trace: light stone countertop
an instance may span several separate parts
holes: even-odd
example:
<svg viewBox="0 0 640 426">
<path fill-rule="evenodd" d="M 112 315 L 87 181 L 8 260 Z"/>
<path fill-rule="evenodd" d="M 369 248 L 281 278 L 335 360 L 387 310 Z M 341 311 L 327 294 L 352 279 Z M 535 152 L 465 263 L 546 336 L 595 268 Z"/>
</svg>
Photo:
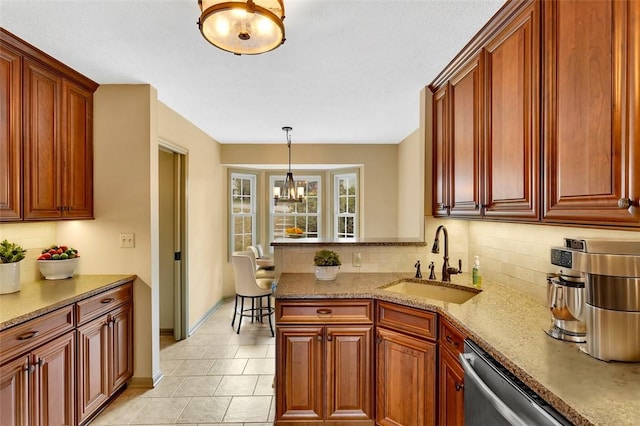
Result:
<svg viewBox="0 0 640 426">
<path fill-rule="evenodd" d="M 640 420 L 640 363 L 603 362 L 581 352 L 577 344 L 556 340 L 543 333 L 552 326 L 550 312 L 545 304 L 529 296 L 487 280 L 483 281 L 483 291 L 461 305 L 418 297 L 407 296 L 380 289 L 402 279 L 412 278 L 408 273 L 339 273 L 336 281 L 316 281 L 314 274 L 300 274 L 286 273 L 281 275 L 275 294 L 276 299 L 369 298 L 388 301 L 437 312 L 443 315 L 572 422 L 578 425 L 637 425 Z M 452 276 L 453 285 L 472 287 L 470 273 Z"/>
<path fill-rule="evenodd" d="M 71 278 L 60 280 L 43 280 L 27 283 L 22 283 L 20 291 L 13 293 L 0 295 L 0 331 L 27 321 L 96 294 L 127 282 L 135 280 L 136 275 L 75 275 Z"/>
</svg>

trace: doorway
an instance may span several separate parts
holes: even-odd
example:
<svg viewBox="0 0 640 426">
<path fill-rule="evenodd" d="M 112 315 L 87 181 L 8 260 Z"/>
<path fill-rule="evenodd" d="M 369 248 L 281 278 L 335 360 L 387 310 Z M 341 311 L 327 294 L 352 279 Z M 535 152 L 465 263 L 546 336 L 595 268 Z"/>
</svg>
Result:
<svg viewBox="0 0 640 426">
<path fill-rule="evenodd" d="M 161 140 L 158 156 L 159 190 L 159 322 L 160 334 L 173 335 L 176 341 L 184 339 L 188 336 L 187 331 L 187 293 L 188 285 L 186 277 L 187 254 L 185 249 L 186 245 L 186 217 L 185 213 L 186 183 L 185 174 L 186 152 L 180 148 Z"/>
</svg>

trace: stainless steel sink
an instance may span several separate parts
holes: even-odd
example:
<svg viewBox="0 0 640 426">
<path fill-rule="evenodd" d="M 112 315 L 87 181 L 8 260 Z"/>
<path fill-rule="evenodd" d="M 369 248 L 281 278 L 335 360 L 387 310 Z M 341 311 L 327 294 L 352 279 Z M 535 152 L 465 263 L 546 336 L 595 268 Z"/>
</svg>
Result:
<svg viewBox="0 0 640 426">
<path fill-rule="evenodd" d="M 431 299 L 458 304 L 464 303 L 480 292 L 478 290 L 470 289 L 462 289 L 441 285 L 422 282 L 406 281 L 399 282 L 383 288 L 383 290 L 411 296 L 421 297 Z"/>
</svg>

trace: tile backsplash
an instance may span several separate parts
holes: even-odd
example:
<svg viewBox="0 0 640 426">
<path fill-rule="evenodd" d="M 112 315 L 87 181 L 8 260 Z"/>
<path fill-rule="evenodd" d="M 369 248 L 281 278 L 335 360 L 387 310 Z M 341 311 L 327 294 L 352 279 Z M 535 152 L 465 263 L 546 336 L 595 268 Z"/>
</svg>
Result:
<svg viewBox="0 0 640 426">
<path fill-rule="evenodd" d="M 439 220 L 428 217 L 425 221 L 425 246 L 415 247 L 393 246 L 332 246 L 332 250 L 337 251 L 343 263 L 341 272 L 401 272 L 414 273 L 416 260 L 421 260 L 423 278 L 429 275 L 428 264 L 433 261 L 438 280 L 440 278 L 444 251 L 444 236 L 440 234 L 440 254 L 430 253 L 437 226 L 446 225 L 449 238 L 449 264 L 457 267 L 458 259 L 462 259 L 463 271 L 469 272 L 475 255 L 479 256 L 482 274 L 485 278 L 530 295 L 546 304 L 546 273 L 557 272 L 558 268 L 550 263 L 550 248 L 562 245 L 564 237 L 627 239 L 640 240 L 640 233 L 636 231 L 622 231 L 559 226 L 459 220 Z M 293 273 L 313 273 L 313 256 L 317 248 L 293 247 L 281 250 L 282 262 L 280 270 Z M 353 253 L 361 253 L 361 267 L 353 266 Z"/>
<path fill-rule="evenodd" d="M 31 282 L 40 279 L 40 274 L 36 264 L 36 259 L 40 254 L 42 249 L 56 243 L 56 222 L 31 222 L 27 223 L 20 223 L 2 224 L 0 227 L 0 240 L 6 239 L 21 246 L 27 250 L 27 254 L 24 260 L 20 261 L 20 279 L 21 283 Z"/>
</svg>

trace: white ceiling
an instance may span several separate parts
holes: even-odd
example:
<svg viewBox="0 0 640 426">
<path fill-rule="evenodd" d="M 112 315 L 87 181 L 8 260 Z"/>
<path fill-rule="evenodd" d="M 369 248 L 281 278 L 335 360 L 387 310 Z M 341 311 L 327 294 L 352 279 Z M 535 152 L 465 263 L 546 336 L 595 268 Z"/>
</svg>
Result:
<svg viewBox="0 0 640 426">
<path fill-rule="evenodd" d="M 286 143 L 282 126 L 292 126 L 292 143 L 398 143 L 419 127 L 419 93 L 503 4 L 505 0 L 285 0 L 286 43 L 274 51 L 256 56 L 237 56 L 217 49 L 203 39 L 196 25 L 199 15 L 197 0 L 0 0 L 0 25 L 99 83 L 148 83 L 157 89 L 159 99 L 221 143 Z"/>
</svg>

